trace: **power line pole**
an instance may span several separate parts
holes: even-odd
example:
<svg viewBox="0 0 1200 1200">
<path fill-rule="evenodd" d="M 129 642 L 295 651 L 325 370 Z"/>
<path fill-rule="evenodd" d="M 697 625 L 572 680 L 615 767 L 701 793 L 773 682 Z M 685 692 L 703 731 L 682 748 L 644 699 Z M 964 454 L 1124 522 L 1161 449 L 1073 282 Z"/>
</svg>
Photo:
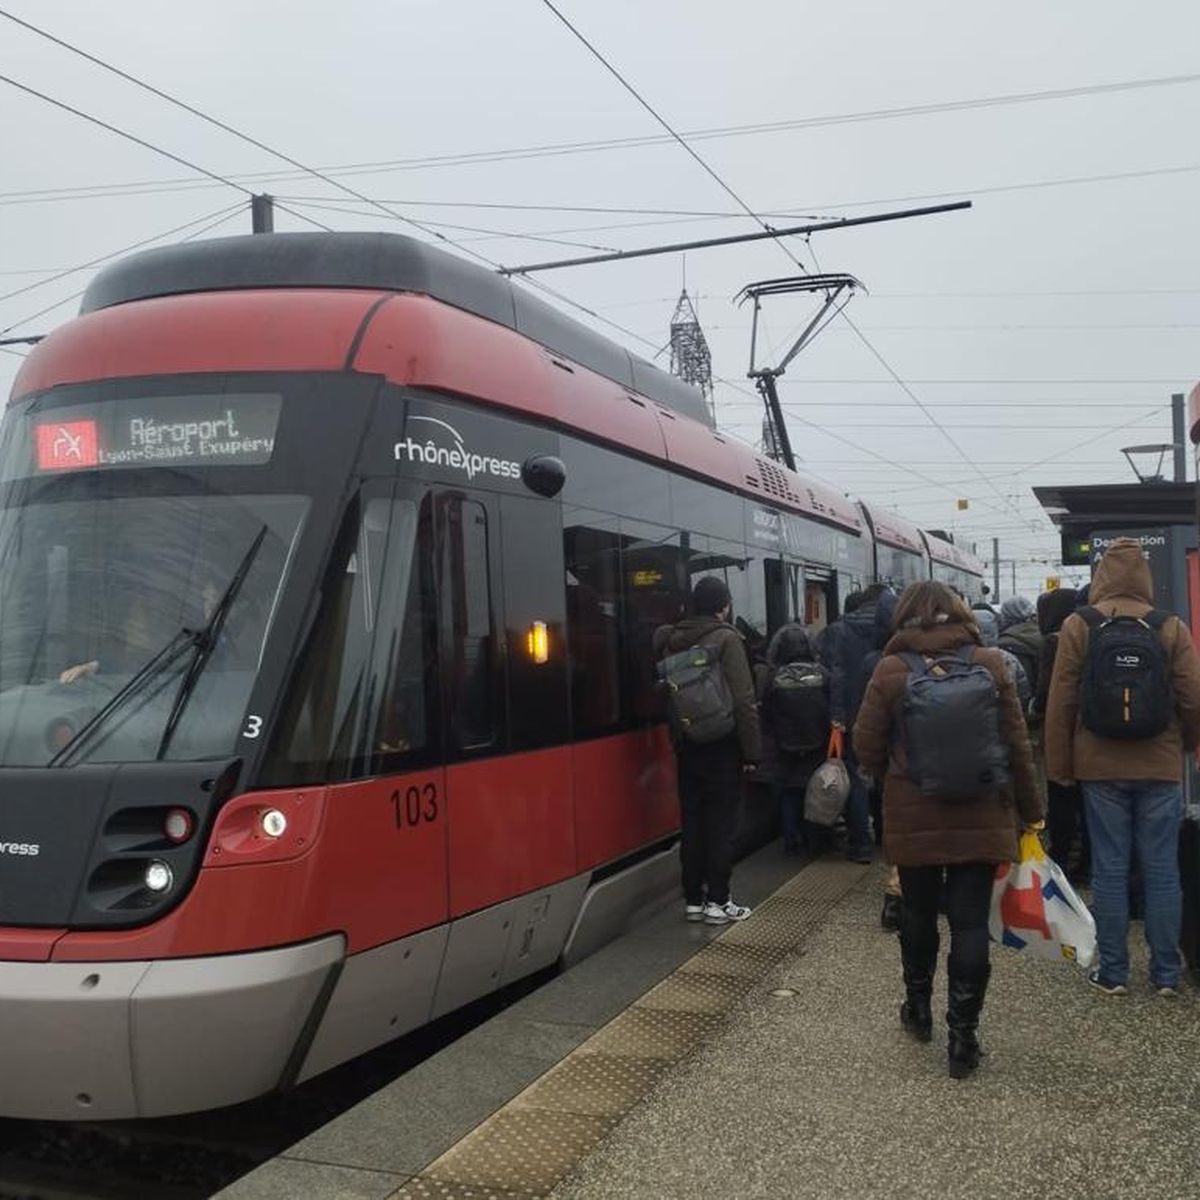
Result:
<svg viewBox="0 0 1200 1200">
<path fill-rule="evenodd" d="M 1000 589 L 1000 570 L 999 547 L 999 541 L 998 537 L 993 537 L 992 542 L 993 576 L 994 599 L 998 601 Z"/>
<path fill-rule="evenodd" d="M 1172 394 L 1172 413 L 1174 456 L 1174 481 L 1180 483 L 1187 481 L 1186 460 L 1186 442 L 1184 408 L 1184 395 L 1180 393 Z"/>
<path fill-rule="evenodd" d="M 670 323 L 670 372 L 688 383 L 698 387 L 703 395 L 715 427 L 715 411 L 711 354 L 692 301 L 683 288 Z"/>
<path fill-rule="evenodd" d="M 274 233 L 274 198 L 268 194 L 255 194 L 251 198 L 252 234 Z"/>
</svg>

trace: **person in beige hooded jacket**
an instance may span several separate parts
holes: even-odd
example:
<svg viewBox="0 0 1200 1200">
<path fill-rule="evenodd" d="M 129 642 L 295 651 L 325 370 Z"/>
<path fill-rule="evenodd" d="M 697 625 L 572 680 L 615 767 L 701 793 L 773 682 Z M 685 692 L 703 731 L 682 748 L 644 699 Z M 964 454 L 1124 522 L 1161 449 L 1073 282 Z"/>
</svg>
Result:
<svg viewBox="0 0 1200 1200">
<path fill-rule="evenodd" d="M 1168 616 L 1157 633 L 1165 656 L 1173 704 L 1167 727 L 1156 736 L 1132 740 L 1108 739 L 1084 727 L 1080 717 L 1080 692 L 1091 629 L 1078 612 L 1067 618 L 1062 627 L 1047 705 L 1044 742 L 1048 778 L 1062 784 L 1081 782 L 1092 852 L 1093 909 L 1101 961 L 1089 980 L 1107 995 L 1125 994 L 1128 976 L 1128 890 L 1131 858 L 1136 851 L 1143 877 L 1146 938 L 1150 948 L 1150 980 L 1161 995 L 1174 995 L 1180 976 L 1181 893 L 1178 864 L 1178 837 L 1182 811 L 1183 756 L 1200 746 L 1200 663 L 1187 628 L 1177 616 Z M 1124 537 L 1111 543 L 1096 571 L 1089 592 L 1090 605 L 1104 617 L 1144 617 L 1153 610 L 1153 581 L 1140 543 Z"/>
</svg>

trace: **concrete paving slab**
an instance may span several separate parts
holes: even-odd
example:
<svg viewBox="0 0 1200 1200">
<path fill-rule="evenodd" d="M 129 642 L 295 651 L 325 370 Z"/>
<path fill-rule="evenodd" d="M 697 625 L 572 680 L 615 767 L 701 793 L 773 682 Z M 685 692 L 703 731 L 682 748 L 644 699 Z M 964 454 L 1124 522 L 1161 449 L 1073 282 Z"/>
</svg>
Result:
<svg viewBox="0 0 1200 1200">
<path fill-rule="evenodd" d="M 371 1186 L 371 1174 L 390 1173 L 392 1190 L 411 1176 L 408 1188 L 446 1186 L 419 1173 L 495 1111 L 723 932 L 724 928 L 684 922 L 681 901 L 666 904 L 622 938 L 573 967 L 286 1151 L 278 1169 L 271 1163 L 240 1182 L 244 1187 L 270 1188 L 309 1168 L 339 1167 L 348 1172 L 341 1183 L 331 1176 L 296 1194 L 326 1195 L 323 1186 Z M 782 857 L 777 843 L 766 846 L 737 865 L 734 883 L 740 900 L 759 903 L 804 867 L 802 861 Z M 727 955 L 717 967 L 718 983 L 727 986 L 747 974 L 748 953 Z M 610 1047 L 609 1053 L 634 1054 L 642 1044 Z M 650 1047 L 663 1039 L 661 1029 L 644 1042 Z"/>
<path fill-rule="evenodd" d="M 1147 985 L 1123 1002 L 1095 994 L 1073 966 L 1031 961 L 993 947 L 994 975 L 982 1026 L 988 1057 L 976 1078 L 959 1082 L 947 1077 L 944 1029 L 939 1022 L 931 1046 L 913 1042 L 899 1028 L 897 1011 L 902 992 L 896 938 L 879 929 L 880 876 L 873 871 L 808 939 L 804 953 L 772 968 L 713 1040 L 672 1071 L 553 1195 L 558 1200 L 642 1198 L 846 1198 L 867 1196 L 952 1200 L 1183 1197 L 1197 1194 L 1200 1171 L 1200 1007 L 1193 994 L 1168 1002 L 1150 996 Z M 944 1011 L 943 977 L 934 1012 Z"/>
<path fill-rule="evenodd" d="M 540 1075 L 592 1031 L 587 1028 L 563 1029 L 545 1025 L 525 1028 L 519 1038 L 519 1050 L 477 1030 L 417 1066 L 355 1107 L 287 1150 L 289 1158 L 387 1170 L 412 1176 Z"/>
<path fill-rule="evenodd" d="M 320 1197 L 324 1200 L 387 1200 L 406 1182 L 406 1176 L 377 1170 L 365 1170 L 321 1163 L 301 1162 L 283 1158 L 275 1158 L 220 1192 L 220 1200 L 296 1200 L 301 1197 Z"/>
</svg>

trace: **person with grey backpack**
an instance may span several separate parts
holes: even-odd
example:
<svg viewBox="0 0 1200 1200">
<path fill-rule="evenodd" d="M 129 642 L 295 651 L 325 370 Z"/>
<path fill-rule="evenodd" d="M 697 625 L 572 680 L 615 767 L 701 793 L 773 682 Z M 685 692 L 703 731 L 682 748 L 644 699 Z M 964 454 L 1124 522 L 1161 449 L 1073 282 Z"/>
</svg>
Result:
<svg viewBox="0 0 1200 1200">
<path fill-rule="evenodd" d="M 1016 858 L 1018 826 L 1031 826 L 1043 820 L 1043 802 L 1037 787 L 1025 721 L 1014 685 L 999 650 L 984 648 L 974 615 L 946 585 L 931 580 L 907 587 L 896 609 L 891 637 L 869 683 L 854 729 L 860 764 L 876 779 L 883 779 L 884 845 L 887 860 L 898 867 L 903 895 L 900 918 L 901 958 L 906 996 L 899 1013 L 903 1028 L 922 1043 L 932 1038 L 932 989 L 939 948 L 938 913 L 943 891 L 952 936 L 947 965 L 948 1066 L 952 1078 L 968 1077 L 979 1064 L 978 1024 L 990 974 L 988 919 L 996 866 Z"/>
<path fill-rule="evenodd" d="M 761 757 L 761 735 L 752 673 L 742 638 L 729 622 L 733 604 L 726 584 L 714 575 L 697 580 L 691 595 L 692 614 L 675 625 L 662 627 L 654 634 L 654 652 L 659 662 L 659 675 L 666 691 L 668 715 L 676 754 L 681 815 L 681 860 L 686 920 L 716 924 L 744 920 L 752 910 L 733 901 L 730 891 L 733 845 L 744 771 L 754 771 Z"/>
</svg>

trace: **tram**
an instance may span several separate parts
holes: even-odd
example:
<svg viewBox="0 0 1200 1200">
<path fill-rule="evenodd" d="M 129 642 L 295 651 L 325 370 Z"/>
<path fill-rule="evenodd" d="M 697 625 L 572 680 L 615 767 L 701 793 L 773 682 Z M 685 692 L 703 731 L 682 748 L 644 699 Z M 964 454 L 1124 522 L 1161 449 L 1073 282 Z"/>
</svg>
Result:
<svg viewBox="0 0 1200 1200">
<path fill-rule="evenodd" d="M 722 575 L 747 640 L 766 638 L 783 622 L 832 620 L 845 594 L 877 577 L 902 583 L 952 570 L 968 595 L 983 566 L 945 541 L 778 465 L 712 427 L 699 394 L 498 276 L 408 238 L 379 234 L 282 234 L 222 239 L 144 252 L 99 273 L 73 319 L 27 356 L 0 428 L 0 1115 L 56 1119 L 148 1117 L 228 1105 L 307 1079 L 529 973 L 594 949 L 673 878 L 678 799 L 650 650 L 653 629 L 678 615 L 697 575 Z"/>
</svg>

